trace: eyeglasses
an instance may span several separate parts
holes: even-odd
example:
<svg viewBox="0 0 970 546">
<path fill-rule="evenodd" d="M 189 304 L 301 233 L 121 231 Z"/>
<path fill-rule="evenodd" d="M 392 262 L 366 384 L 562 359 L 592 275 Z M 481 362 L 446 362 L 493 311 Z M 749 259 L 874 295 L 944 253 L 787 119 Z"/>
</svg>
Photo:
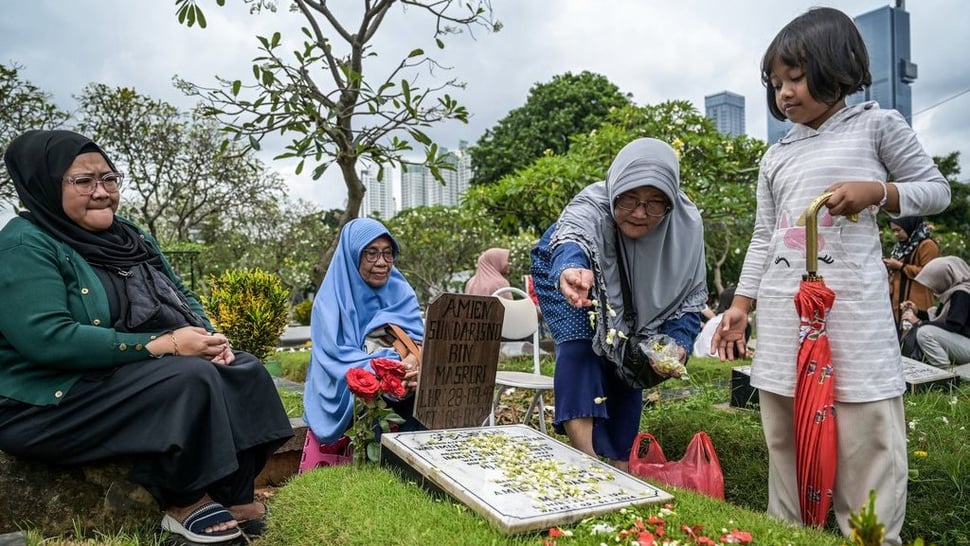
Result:
<svg viewBox="0 0 970 546">
<path fill-rule="evenodd" d="M 375 248 L 367 248 L 363 250 L 362 255 L 365 260 L 370 263 L 376 263 L 380 257 L 383 257 L 386 263 L 391 264 L 395 263 L 395 254 L 393 249 L 389 249 L 379 250 Z"/>
<path fill-rule="evenodd" d="M 660 217 L 664 216 L 669 212 L 670 208 L 663 200 L 655 200 L 641 201 L 631 195 L 622 195 L 617 197 L 614 204 L 618 208 L 627 211 L 633 211 L 642 205 L 647 216 Z"/>
<path fill-rule="evenodd" d="M 124 173 L 108 173 L 99 178 L 86 174 L 67 177 L 66 181 L 74 186 L 78 194 L 83 195 L 92 195 L 96 190 L 99 183 L 107 193 L 115 193 L 119 191 L 124 177 Z"/>
</svg>

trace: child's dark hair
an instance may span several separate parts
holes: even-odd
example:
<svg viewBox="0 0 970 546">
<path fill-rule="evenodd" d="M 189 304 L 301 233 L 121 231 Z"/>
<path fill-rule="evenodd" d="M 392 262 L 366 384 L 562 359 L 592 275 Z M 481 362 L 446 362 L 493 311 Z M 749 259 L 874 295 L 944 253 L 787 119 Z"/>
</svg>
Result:
<svg viewBox="0 0 970 546">
<path fill-rule="evenodd" d="M 813 8 L 790 22 L 777 34 L 765 52 L 761 65 L 762 81 L 766 88 L 768 106 L 771 113 L 777 120 L 785 120 L 786 116 L 779 110 L 775 100 L 775 90 L 770 82 L 772 65 L 776 59 L 789 66 L 805 68 L 809 93 L 817 101 L 831 105 L 849 95 L 871 85 L 868 53 L 863 39 L 852 19 L 842 12 L 832 8 Z"/>
</svg>

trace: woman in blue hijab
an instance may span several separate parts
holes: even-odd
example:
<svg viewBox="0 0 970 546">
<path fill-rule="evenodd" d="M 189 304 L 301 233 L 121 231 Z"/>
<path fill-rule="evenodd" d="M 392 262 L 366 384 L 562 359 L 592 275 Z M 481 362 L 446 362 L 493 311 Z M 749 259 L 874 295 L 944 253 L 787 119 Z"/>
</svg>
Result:
<svg viewBox="0 0 970 546">
<path fill-rule="evenodd" d="M 424 328 L 418 301 L 414 291 L 394 264 L 400 253 L 400 246 L 384 225 L 374 219 L 354 219 L 342 228 L 337 248 L 320 289 L 315 296 L 311 318 L 312 353 L 304 392 L 305 420 L 319 444 L 332 444 L 340 440 L 352 423 L 353 397 L 347 386 L 346 373 L 350 368 L 370 368 L 371 359 L 380 357 L 403 361 L 409 371 L 404 381 L 410 395 L 391 406 L 407 421 L 400 430 L 418 426 L 411 415 L 413 408 L 413 390 L 420 363 L 412 354 L 402 360 L 397 351 L 381 342 L 386 324 L 396 324 L 416 342 L 422 341 Z"/>
</svg>

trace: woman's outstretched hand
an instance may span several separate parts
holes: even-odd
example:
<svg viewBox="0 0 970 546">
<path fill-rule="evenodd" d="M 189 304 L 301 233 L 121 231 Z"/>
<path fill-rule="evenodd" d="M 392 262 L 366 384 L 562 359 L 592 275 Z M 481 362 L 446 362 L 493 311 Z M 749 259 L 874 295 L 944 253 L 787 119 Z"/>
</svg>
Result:
<svg viewBox="0 0 970 546">
<path fill-rule="evenodd" d="M 582 308 L 593 305 L 593 301 L 589 299 L 589 291 L 593 284 L 594 277 L 592 271 L 588 269 L 576 268 L 570 268 L 564 270 L 560 276 L 560 291 L 570 305 L 578 308 Z"/>
</svg>

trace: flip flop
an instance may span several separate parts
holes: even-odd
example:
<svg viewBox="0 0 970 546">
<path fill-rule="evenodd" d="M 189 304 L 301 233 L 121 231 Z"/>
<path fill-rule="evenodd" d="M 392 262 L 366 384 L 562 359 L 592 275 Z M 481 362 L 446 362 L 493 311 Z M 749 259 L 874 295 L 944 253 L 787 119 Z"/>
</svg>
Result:
<svg viewBox="0 0 970 546">
<path fill-rule="evenodd" d="M 179 535 L 190 541 L 203 544 L 209 544 L 227 542 L 241 536 L 241 531 L 238 526 L 234 528 L 221 531 L 205 532 L 206 528 L 230 521 L 234 521 L 233 517 L 220 503 L 211 502 L 202 505 L 193 511 L 181 522 L 168 514 L 164 515 L 161 524 L 162 529 L 171 533 Z"/>
<path fill-rule="evenodd" d="M 251 537 L 259 537 L 264 533 L 267 527 L 267 523 L 266 519 L 270 511 L 269 506 L 264 503 L 260 503 L 264 508 L 264 512 L 262 516 L 258 518 L 242 521 L 239 522 L 238 526 L 245 535 Z"/>
</svg>

